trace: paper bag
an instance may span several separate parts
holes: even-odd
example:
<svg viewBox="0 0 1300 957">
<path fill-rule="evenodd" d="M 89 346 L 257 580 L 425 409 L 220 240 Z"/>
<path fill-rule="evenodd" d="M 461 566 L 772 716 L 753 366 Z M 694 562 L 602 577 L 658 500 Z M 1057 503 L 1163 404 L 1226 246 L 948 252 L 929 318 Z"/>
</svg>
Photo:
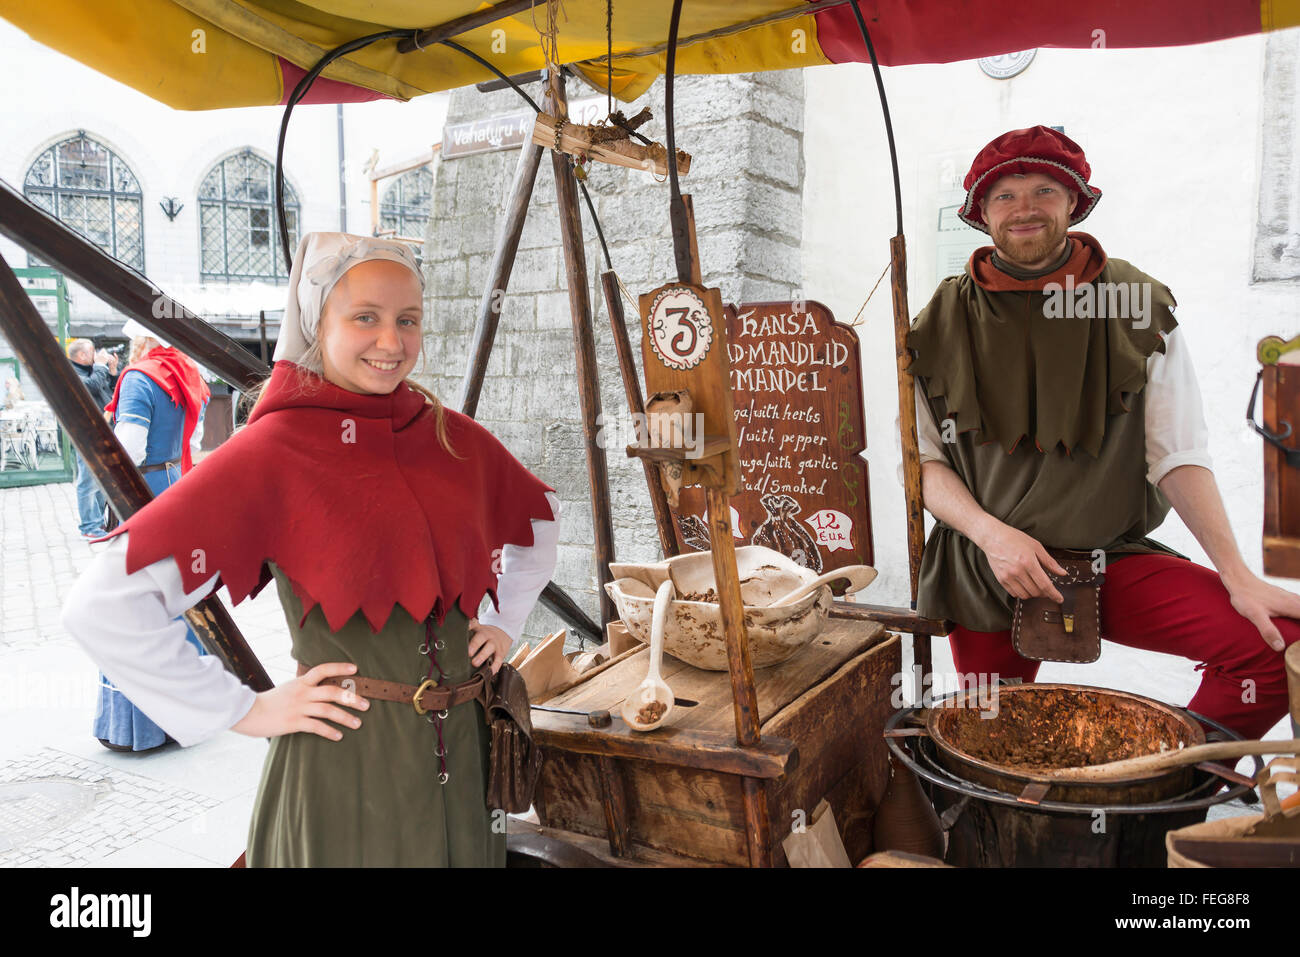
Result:
<svg viewBox="0 0 1300 957">
<path fill-rule="evenodd" d="M 811 818 L 801 830 L 793 832 L 781 842 L 791 867 L 815 868 L 834 867 L 850 868 L 851 864 L 828 803 L 824 798 L 813 811 Z"/>
</svg>

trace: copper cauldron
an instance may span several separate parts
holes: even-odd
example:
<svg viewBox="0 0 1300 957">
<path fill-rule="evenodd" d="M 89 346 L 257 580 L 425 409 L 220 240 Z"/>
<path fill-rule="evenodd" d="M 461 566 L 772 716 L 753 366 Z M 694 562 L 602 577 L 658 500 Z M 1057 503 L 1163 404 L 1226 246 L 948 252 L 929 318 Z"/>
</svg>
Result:
<svg viewBox="0 0 1300 957">
<path fill-rule="evenodd" d="M 1195 783 L 1195 769 L 1189 766 L 1116 781 L 1079 783 L 1058 781 L 1041 772 L 1047 768 L 1091 765 L 1204 743 L 1206 735 L 1198 723 L 1182 711 L 1136 694 L 1095 687 L 1059 684 L 1026 684 L 973 690 L 945 699 L 929 709 L 925 724 L 940 764 L 957 776 L 1012 795 L 1033 794 L 1035 799 L 1093 805 L 1154 803 L 1186 793 Z"/>
</svg>

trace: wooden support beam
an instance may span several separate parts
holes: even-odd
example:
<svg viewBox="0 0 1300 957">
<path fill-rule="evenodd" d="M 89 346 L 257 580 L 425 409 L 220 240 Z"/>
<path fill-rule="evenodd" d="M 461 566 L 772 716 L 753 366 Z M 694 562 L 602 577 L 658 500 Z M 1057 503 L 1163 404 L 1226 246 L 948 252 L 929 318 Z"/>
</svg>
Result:
<svg viewBox="0 0 1300 957">
<path fill-rule="evenodd" d="M 916 604 L 921 560 L 924 547 L 924 511 L 915 408 L 915 382 L 909 370 L 911 357 L 905 340 L 911 323 L 907 300 L 906 267 L 906 249 L 904 236 L 900 233 L 891 239 L 891 286 L 898 382 L 900 437 L 904 478 L 907 538 L 912 606 Z M 914 663 L 922 665 L 922 678 L 932 671 L 932 652 L 929 634 L 913 632 Z"/>
<path fill-rule="evenodd" d="M 649 734 L 633 731 L 616 715 L 610 728 L 592 729 L 585 716 L 533 710 L 531 714 L 535 739 L 541 746 L 566 751 L 646 761 L 763 779 L 775 779 L 795 770 L 799 761 L 798 750 L 792 742 L 782 738 L 770 737 L 753 747 L 737 748 L 733 736 L 725 733 L 663 726 Z"/>
<path fill-rule="evenodd" d="M 757 868 L 771 868 L 772 864 L 770 820 L 768 814 L 766 782 L 750 777 L 743 777 L 742 782 L 746 824 L 746 835 L 750 866 Z"/>
<path fill-rule="evenodd" d="M 613 580 L 608 565 L 615 559 L 606 453 L 598 438 L 597 421 L 601 414 L 599 379 L 577 186 L 568 156 L 551 152 L 573 327 L 575 361 L 577 369 L 579 400 L 585 443 L 595 543 L 596 575 L 600 602 L 602 625 L 618 617 L 613 602 L 603 586 Z M 563 80 L 557 76 L 553 80 L 547 99 L 548 108 L 560 115 L 568 112 Z"/>
<path fill-rule="evenodd" d="M 0 329 L 34 380 L 101 487 L 116 514 L 124 519 L 152 500 L 154 496 L 55 341 L 25 290 L 6 262 L 0 256 Z M 209 596 L 187 615 L 203 645 L 246 685 L 259 692 L 273 688 L 271 680 L 218 599 Z"/>
<path fill-rule="evenodd" d="M 728 668 L 732 689 L 737 740 L 743 747 L 754 747 L 760 743 L 759 718 L 749 643 L 744 624 L 744 611 L 741 597 L 731 524 L 729 497 L 723 489 L 708 487 L 706 491 L 713 565 L 728 654 Z"/>
<path fill-rule="evenodd" d="M 668 173 L 666 149 L 660 144 L 645 145 L 631 140 L 630 136 L 621 139 L 600 141 L 597 134 L 605 128 L 595 126 L 569 123 L 544 112 L 537 115 L 531 135 L 531 143 L 554 149 L 557 147 L 556 130 L 560 128 L 558 150 L 567 154 L 622 167 L 642 170 L 661 177 Z M 683 151 L 677 150 L 677 166 L 679 175 L 687 175 L 691 164 L 691 156 Z"/>
<path fill-rule="evenodd" d="M 645 407 L 626 323 L 621 292 L 616 274 L 610 270 L 600 276 L 629 411 L 635 416 L 644 416 Z M 659 468 L 648 459 L 642 458 L 641 462 L 644 472 L 663 552 L 665 558 L 679 554 L 674 519 L 661 481 Z"/>
<path fill-rule="evenodd" d="M 481 301 L 471 344 L 470 362 L 463 382 L 459 404 L 462 412 L 471 417 L 475 416 L 488 362 L 493 346 L 505 293 L 508 287 L 542 153 L 542 147 L 525 143 L 521 149 L 506 209 L 506 216 L 498 239 Z"/>
<path fill-rule="evenodd" d="M 493 6 L 458 17 L 436 26 L 421 30 L 413 40 L 405 39 L 398 42 L 396 50 L 400 53 L 409 53 L 418 51 L 431 45 L 528 10 L 534 5 L 535 0 L 507 0 Z"/>
<path fill-rule="evenodd" d="M 100 248 L 53 217 L 0 180 L 0 234 L 17 243 L 122 312 L 136 320 L 240 390 L 247 391 L 267 376 L 271 370 L 251 353 L 153 286 L 148 280 L 103 252 Z"/>
<path fill-rule="evenodd" d="M 902 607 L 874 605 L 849 601 L 837 600 L 832 602 L 830 617 L 879 622 L 890 629 L 915 635 L 946 636 L 952 629 L 952 622 L 919 617 L 912 609 Z"/>
<path fill-rule="evenodd" d="M 631 844 L 626 789 L 619 762 L 609 756 L 599 756 L 597 760 L 601 780 L 602 804 L 605 812 L 610 852 L 617 857 L 628 857 L 631 853 Z"/>
</svg>

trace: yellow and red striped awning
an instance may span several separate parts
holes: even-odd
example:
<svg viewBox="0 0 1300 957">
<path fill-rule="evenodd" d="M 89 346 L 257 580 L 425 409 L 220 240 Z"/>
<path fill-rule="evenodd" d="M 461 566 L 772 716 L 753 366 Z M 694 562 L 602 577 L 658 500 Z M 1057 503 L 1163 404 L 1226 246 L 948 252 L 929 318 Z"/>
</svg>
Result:
<svg viewBox="0 0 1300 957">
<path fill-rule="evenodd" d="M 386 30 L 431 28 L 494 5 L 467 0 L 0 0 L 0 15 L 40 42 L 177 109 L 201 110 L 283 103 L 299 79 L 329 50 L 351 39 Z M 1077 0 L 1069 4 L 1022 3 L 1009 0 L 859 0 L 881 62 L 886 65 L 947 62 L 1040 47 L 1135 47 L 1186 45 L 1300 25 L 1300 0 Z M 685 0 L 677 69 L 679 73 L 753 72 L 868 60 L 848 0 Z M 345 102 L 389 97 L 401 100 L 492 79 L 489 69 L 440 44 L 403 54 L 390 38 L 331 63 L 304 102 Z M 640 96 L 663 70 L 672 0 L 613 0 L 613 93 L 626 101 Z M 534 7 L 477 27 L 453 38 L 512 76 L 545 67 L 537 26 L 546 24 L 546 0 Z M 607 84 L 607 0 L 564 0 L 558 20 L 558 54 L 603 90 Z"/>
</svg>

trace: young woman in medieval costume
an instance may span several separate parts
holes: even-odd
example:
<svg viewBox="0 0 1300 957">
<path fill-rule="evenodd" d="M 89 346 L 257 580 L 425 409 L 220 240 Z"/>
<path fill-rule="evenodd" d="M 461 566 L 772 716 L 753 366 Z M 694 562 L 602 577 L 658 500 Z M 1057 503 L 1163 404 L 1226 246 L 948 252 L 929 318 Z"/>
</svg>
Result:
<svg viewBox="0 0 1300 957">
<path fill-rule="evenodd" d="M 503 866 L 506 835 L 485 804 L 489 735 L 478 700 L 421 715 L 412 704 L 354 692 L 370 681 L 458 686 L 487 662 L 495 672 L 554 568 L 559 506 L 554 490 L 531 474 L 486 430 L 406 381 L 421 351 L 422 277 L 408 246 L 333 232 L 305 235 L 295 256 L 273 373 L 244 427 L 179 484 L 120 526 L 119 536 L 85 572 L 65 604 L 64 622 L 100 667 L 183 746 L 228 729 L 271 738 L 248 834 L 248 866 Z M 172 618 L 224 583 L 236 604 L 273 580 L 285 610 L 300 677 L 258 695 L 242 685 L 212 656 L 200 658 Z M 486 593 L 496 607 L 474 618 Z"/>
<path fill-rule="evenodd" d="M 174 484 L 189 470 L 203 435 L 203 416 L 210 393 L 195 363 L 133 319 L 124 324 L 123 333 L 131 340 L 130 363 L 118 378 L 106 411 L 113 416 L 114 432 L 155 497 Z M 109 750 L 139 753 L 156 750 L 172 740 L 150 717 L 134 705 L 108 678 L 101 673 L 99 701 L 91 733 Z M 204 653 L 196 636 L 188 628 L 186 638 L 200 654 Z"/>
</svg>

